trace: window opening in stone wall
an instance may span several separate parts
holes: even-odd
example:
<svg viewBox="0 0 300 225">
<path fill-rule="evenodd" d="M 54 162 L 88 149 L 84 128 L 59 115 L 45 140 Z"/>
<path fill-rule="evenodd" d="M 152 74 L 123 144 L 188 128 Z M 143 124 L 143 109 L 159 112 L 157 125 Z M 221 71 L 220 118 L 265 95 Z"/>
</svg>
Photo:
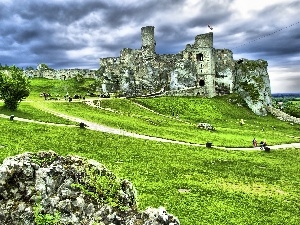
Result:
<svg viewBox="0 0 300 225">
<path fill-rule="evenodd" d="M 204 86 L 205 85 L 205 81 L 204 80 L 200 80 L 199 83 L 200 86 Z"/>
<path fill-rule="evenodd" d="M 202 73 L 202 70 L 199 71 Z"/>
<path fill-rule="evenodd" d="M 196 55 L 196 60 L 199 61 L 203 61 L 203 54 L 201 53 L 197 54 Z"/>
</svg>

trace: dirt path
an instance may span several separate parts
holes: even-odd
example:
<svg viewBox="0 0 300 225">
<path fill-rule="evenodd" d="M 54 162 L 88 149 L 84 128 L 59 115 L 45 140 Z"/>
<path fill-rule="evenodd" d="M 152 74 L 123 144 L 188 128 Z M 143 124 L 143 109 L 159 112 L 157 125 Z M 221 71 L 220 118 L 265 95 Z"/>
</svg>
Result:
<svg viewBox="0 0 300 225">
<path fill-rule="evenodd" d="M 79 123 L 83 123 L 86 125 L 86 129 L 88 129 L 112 134 L 119 135 L 136 138 L 141 139 L 161 142 L 193 146 L 200 147 L 206 147 L 206 144 L 198 144 L 172 140 L 163 138 L 139 134 L 126 131 L 116 128 L 114 128 L 99 124 L 82 119 L 77 117 L 71 116 L 61 113 L 45 108 L 43 110 L 54 115 Z M 14 120 L 25 122 L 29 122 L 33 123 L 44 124 L 55 126 L 60 126 L 77 127 L 79 126 L 73 125 L 59 124 L 42 122 L 23 118 L 14 117 Z M 300 149 L 300 143 L 293 143 L 291 144 L 284 144 L 280 145 L 270 146 L 271 149 L 278 149 L 295 148 Z M 216 146 L 211 147 L 224 150 L 242 150 L 255 151 L 259 150 L 261 151 L 259 147 L 253 148 L 241 148 L 229 147 L 231 148 Z M 9 119 L 10 116 L 0 114 L 0 117 Z"/>
<path fill-rule="evenodd" d="M 79 123 L 84 123 L 86 126 L 87 124 L 86 129 L 88 129 L 107 133 L 119 135 L 136 138 L 148 140 L 163 142 L 170 143 L 186 145 L 199 146 L 205 147 L 204 146 L 206 145 L 202 144 L 194 144 L 181 141 L 178 141 L 172 140 L 156 137 L 145 135 L 130 132 L 122 130 L 123 129 L 114 128 L 99 124 L 82 119 L 77 117 L 71 116 L 61 113 L 48 109 L 43 109 L 47 112 L 60 117 Z"/>
<path fill-rule="evenodd" d="M 43 124 L 55 126 L 62 126 L 75 127 L 79 127 L 75 125 L 60 124 L 48 122 L 37 121 L 35 120 L 27 119 L 18 117 L 14 117 L 13 120 L 19 121 L 32 123 Z M 4 115 L 5 114 L 0 114 L 0 118 L 5 118 L 10 119 L 10 116 Z"/>
</svg>

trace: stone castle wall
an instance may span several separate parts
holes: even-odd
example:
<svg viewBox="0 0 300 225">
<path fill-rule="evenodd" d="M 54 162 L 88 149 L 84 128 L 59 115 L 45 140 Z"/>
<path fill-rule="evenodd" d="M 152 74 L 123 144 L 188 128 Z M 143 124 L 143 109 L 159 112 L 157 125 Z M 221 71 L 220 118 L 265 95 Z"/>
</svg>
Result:
<svg viewBox="0 0 300 225">
<path fill-rule="evenodd" d="M 24 74 L 28 77 L 33 78 L 37 77 L 41 77 L 49 79 L 59 79 L 64 80 L 72 78 L 77 76 L 79 75 L 84 77 L 82 78 L 96 78 L 96 70 L 82 69 L 67 69 L 53 70 L 51 69 L 47 70 L 43 70 L 37 69 L 35 70 L 24 70 Z"/>
<path fill-rule="evenodd" d="M 234 60 L 232 51 L 228 49 L 217 49 L 213 48 L 213 32 L 197 35 L 193 44 L 187 44 L 185 49 L 176 54 L 160 55 L 155 52 L 154 26 L 141 27 L 142 44 L 141 49 L 130 49 L 126 48 L 120 51 L 120 57 L 100 59 L 100 67 L 103 73 L 101 75 L 109 91 L 114 92 L 119 92 L 123 95 L 128 96 L 139 96 L 165 92 L 165 95 L 188 96 L 205 96 L 210 97 L 237 92 L 243 96 L 251 109 L 256 113 L 262 115 L 266 114 L 264 106 L 270 103 L 271 94 L 269 77 L 267 71 L 267 62 L 262 60 L 253 61 L 245 59 L 242 67 L 239 66 L 239 61 Z M 251 83 L 255 91 L 243 86 L 247 80 Z M 247 98 L 247 93 L 251 94 L 251 99 Z M 256 96 L 253 93 L 261 93 Z"/>
<path fill-rule="evenodd" d="M 295 117 L 288 114 L 284 112 L 279 109 L 277 109 L 271 106 L 267 106 L 266 108 L 271 114 L 275 116 L 280 120 L 288 122 L 291 122 L 296 124 L 300 124 L 300 118 Z"/>
</svg>

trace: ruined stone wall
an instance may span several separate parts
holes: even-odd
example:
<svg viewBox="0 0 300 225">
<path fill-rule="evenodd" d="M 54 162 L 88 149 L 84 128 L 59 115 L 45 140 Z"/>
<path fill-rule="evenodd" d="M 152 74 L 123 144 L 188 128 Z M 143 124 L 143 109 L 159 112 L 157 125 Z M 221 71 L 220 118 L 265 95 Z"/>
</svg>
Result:
<svg viewBox="0 0 300 225">
<path fill-rule="evenodd" d="M 37 69 L 35 70 L 24 70 L 24 74 L 28 77 L 34 78 L 37 77 L 41 77 L 49 79 L 62 79 L 60 80 L 69 79 L 75 77 L 78 75 L 84 76 L 82 77 L 85 78 L 96 78 L 96 72 L 95 70 L 83 69 L 70 69 L 50 70 L 41 70 Z"/>
<path fill-rule="evenodd" d="M 264 106 L 271 103 L 270 81 L 267 71 L 267 65 L 266 61 L 260 60 L 254 61 L 245 59 L 242 64 L 234 60 L 232 51 L 228 49 L 213 49 L 213 32 L 197 35 L 193 44 L 187 44 L 185 49 L 177 54 L 159 55 L 155 53 L 154 26 L 141 28 L 142 46 L 139 50 L 125 49 L 122 50 L 119 57 L 113 59 L 109 58 L 100 59 L 100 68 L 104 68 L 103 76 L 105 81 L 115 88 L 109 89 L 113 91 L 119 90 L 124 96 L 139 96 L 165 92 L 165 95 L 184 96 L 203 96 L 212 97 L 216 95 L 223 95 L 235 92 L 239 93 L 245 100 L 253 111 L 257 114 L 262 115 L 267 115 Z"/>
<path fill-rule="evenodd" d="M 120 52 L 120 57 L 114 60 L 122 63 L 113 63 L 110 58 L 100 59 L 100 67 L 106 68 L 103 75 L 111 87 L 116 80 L 111 79 L 112 76 L 118 77 L 120 92 L 127 96 L 133 96 L 149 94 L 163 90 L 168 91 L 184 89 L 193 87 L 198 89 L 197 94 L 213 97 L 215 95 L 214 80 L 215 75 L 214 56 L 214 52 L 212 47 L 213 39 L 212 33 L 199 35 L 195 38 L 195 42 L 191 45 L 187 45 L 186 49 L 177 54 L 159 55 L 155 53 L 154 27 L 145 27 L 141 29 L 142 33 L 142 47 L 138 50 L 134 50 L 126 48 Z"/>
<path fill-rule="evenodd" d="M 215 90 L 217 95 L 220 95 L 229 94 L 233 92 L 234 75 L 234 70 L 235 62 L 233 59 L 233 54 L 231 50 L 225 49 L 216 49 L 214 54 L 215 60 L 215 68 L 216 72 L 215 79 Z"/>
<path fill-rule="evenodd" d="M 284 112 L 279 109 L 277 109 L 271 106 L 267 106 L 266 108 L 271 114 L 275 116 L 280 120 L 288 122 L 297 123 L 295 124 L 300 124 L 300 118 L 295 117 L 288 114 Z"/>
</svg>

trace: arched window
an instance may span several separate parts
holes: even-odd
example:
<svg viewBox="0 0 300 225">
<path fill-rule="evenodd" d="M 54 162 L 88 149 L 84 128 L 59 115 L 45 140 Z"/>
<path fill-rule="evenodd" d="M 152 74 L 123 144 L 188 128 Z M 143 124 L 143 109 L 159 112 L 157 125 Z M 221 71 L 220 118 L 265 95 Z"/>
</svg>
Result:
<svg viewBox="0 0 300 225">
<path fill-rule="evenodd" d="M 199 61 L 203 61 L 203 54 L 201 53 L 197 54 L 196 55 L 196 60 Z"/>
</svg>

